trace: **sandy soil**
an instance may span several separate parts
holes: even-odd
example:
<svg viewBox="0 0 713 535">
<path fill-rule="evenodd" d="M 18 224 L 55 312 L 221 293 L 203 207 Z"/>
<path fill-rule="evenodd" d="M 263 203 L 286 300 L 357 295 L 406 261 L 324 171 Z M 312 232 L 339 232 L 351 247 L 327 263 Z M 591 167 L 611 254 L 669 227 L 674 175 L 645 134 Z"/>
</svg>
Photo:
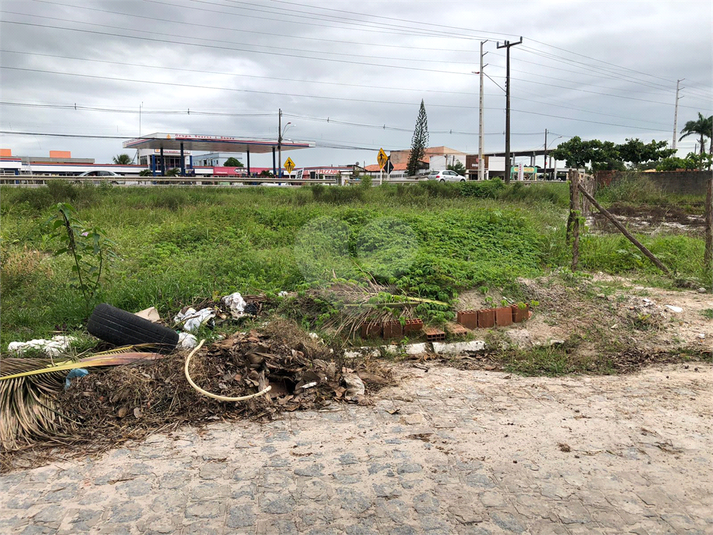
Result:
<svg viewBox="0 0 713 535">
<path fill-rule="evenodd" d="M 564 341 L 575 335 L 594 338 L 584 345 L 591 349 L 615 342 L 647 351 L 711 350 L 713 346 L 713 320 L 704 316 L 704 311 L 713 309 L 713 296 L 709 293 L 700 293 L 696 290 L 675 291 L 637 285 L 625 278 L 598 274 L 574 287 L 554 279 L 520 280 L 526 293 L 540 304 L 533 308 L 533 316 L 527 323 L 507 328 L 501 332 L 519 346 L 548 345 L 553 342 Z M 457 306 L 460 310 L 488 308 L 492 306 L 481 292 L 469 291 L 460 295 Z M 490 293 L 491 303 L 499 304 L 504 295 Z"/>
</svg>

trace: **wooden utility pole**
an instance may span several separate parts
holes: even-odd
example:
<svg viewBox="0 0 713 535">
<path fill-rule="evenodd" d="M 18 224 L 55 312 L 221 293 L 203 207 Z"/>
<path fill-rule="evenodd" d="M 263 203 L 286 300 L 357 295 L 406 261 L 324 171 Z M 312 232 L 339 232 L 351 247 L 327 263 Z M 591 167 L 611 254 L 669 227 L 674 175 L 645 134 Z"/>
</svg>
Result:
<svg viewBox="0 0 713 535">
<path fill-rule="evenodd" d="M 518 42 L 514 42 L 504 41 L 504 45 L 497 44 L 497 49 L 506 48 L 506 136 L 505 159 L 505 182 L 510 183 L 511 168 L 510 131 L 510 91 L 511 87 L 510 78 L 510 49 L 511 47 L 522 43 L 523 40 L 521 36 Z"/>
</svg>

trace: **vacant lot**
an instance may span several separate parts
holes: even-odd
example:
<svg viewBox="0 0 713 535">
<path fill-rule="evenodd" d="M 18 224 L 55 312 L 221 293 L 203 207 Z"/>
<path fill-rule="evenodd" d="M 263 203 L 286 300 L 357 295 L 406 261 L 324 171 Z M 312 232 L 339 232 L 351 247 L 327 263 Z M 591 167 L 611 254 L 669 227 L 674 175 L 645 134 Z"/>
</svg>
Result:
<svg viewBox="0 0 713 535">
<path fill-rule="evenodd" d="M 570 264 L 565 240 L 567 184 L 506 187 L 497 182 L 485 184 L 423 184 L 408 186 L 285 189 L 256 187 L 211 189 L 82 187 L 59 183 L 40 189 L 2 189 L 2 348 L 11 341 L 82 329 L 94 303 L 104 301 L 131 311 L 155 305 L 166 319 L 182 307 L 234 291 L 272 296 L 281 291 L 302 291 L 337 279 L 374 280 L 404 294 L 450 303 L 464 290 L 503 294 L 515 301 L 527 298 L 517 278 L 532 278 Z M 112 242 L 118 257 L 105 268 L 96 296 L 87 301 L 77 289 L 69 255 L 52 255 L 63 246 L 50 236 L 46 221 L 58 212 L 53 208 L 57 202 L 69 203 L 88 228 L 98 227 Z M 626 239 L 614 234 L 585 234 L 582 241 L 581 269 L 633 276 L 658 285 L 669 285 Z M 702 286 L 702 240 L 698 232 L 677 232 L 640 237 L 681 278 Z M 419 313 L 438 324 L 452 318 L 452 307 L 424 304 Z"/>
</svg>

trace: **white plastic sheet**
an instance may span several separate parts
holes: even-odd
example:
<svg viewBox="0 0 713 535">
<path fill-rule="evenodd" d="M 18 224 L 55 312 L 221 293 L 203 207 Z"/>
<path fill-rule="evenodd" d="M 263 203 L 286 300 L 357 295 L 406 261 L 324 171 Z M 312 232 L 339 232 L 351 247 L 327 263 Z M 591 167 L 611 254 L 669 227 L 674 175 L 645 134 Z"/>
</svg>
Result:
<svg viewBox="0 0 713 535">
<path fill-rule="evenodd" d="M 214 310 L 210 308 L 206 308 L 199 311 L 189 307 L 185 312 L 181 312 L 174 317 L 174 322 L 181 325 L 185 331 L 191 332 L 195 332 L 204 324 L 217 315 Z"/>
</svg>

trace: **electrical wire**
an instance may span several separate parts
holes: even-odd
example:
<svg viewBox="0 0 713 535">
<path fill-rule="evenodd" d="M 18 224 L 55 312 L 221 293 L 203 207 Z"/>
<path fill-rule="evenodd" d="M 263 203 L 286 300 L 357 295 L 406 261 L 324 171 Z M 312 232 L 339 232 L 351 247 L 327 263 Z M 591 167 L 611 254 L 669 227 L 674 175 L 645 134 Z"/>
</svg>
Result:
<svg viewBox="0 0 713 535">
<path fill-rule="evenodd" d="M 284 57 L 351 64 L 356 65 L 376 67 L 443 74 L 466 75 L 472 75 L 468 72 L 463 72 L 428 69 L 398 65 L 343 60 L 334 58 L 324 58 L 294 54 L 263 51 L 216 45 L 190 43 L 165 39 L 161 39 L 146 37 L 133 36 L 93 30 L 89 30 L 15 21 L 1 19 L 0 24 L 9 24 L 74 32 L 136 40 L 205 48 L 233 51 Z"/>
<path fill-rule="evenodd" d="M 228 41 L 231 44 L 242 46 L 255 47 L 276 50 L 295 52 L 300 52 L 314 54 L 329 54 L 339 56 L 372 59 L 403 61 L 416 61 L 420 63 L 443 63 L 443 60 L 431 60 L 418 58 L 410 59 L 411 58 L 366 55 L 334 52 L 321 50 L 307 50 L 290 47 L 284 47 L 264 45 L 257 45 L 253 43 L 247 43 Z M 43 15 L 31 15 L 35 18 L 47 19 L 53 21 L 75 23 L 96 27 L 105 28 L 116 30 L 134 32 L 156 36 L 172 37 L 176 34 L 160 32 L 153 30 L 150 31 L 105 24 L 93 23 Z M 214 43 L 216 39 L 209 39 L 192 36 L 183 36 L 193 40 Z M 14 15 L 27 16 L 26 14 L 12 11 L 1 10 L 0 14 L 9 14 Z M 472 65 L 472 62 L 452 61 L 447 61 L 450 63 L 468 65 Z"/>
<path fill-rule="evenodd" d="M 193 27 L 208 28 L 213 32 L 220 30 L 257 35 L 262 35 L 261 32 L 226 26 L 207 24 L 203 24 L 196 22 L 187 22 L 179 20 L 166 18 L 152 17 L 144 14 L 138 15 L 130 13 L 101 9 L 87 6 L 71 4 L 64 4 L 47 0 L 33 0 L 34 2 L 65 7 L 115 15 L 119 15 L 129 17 L 166 23 L 183 25 Z M 314 41 L 337 44 L 360 45 L 364 42 L 336 40 L 307 36 L 287 34 L 280 32 L 279 38 L 285 38 Z M 409 46 L 409 50 L 417 50 L 447 52 L 466 53 L 471 54 L 473 51 L 460 49 L 449 49 L 430 47 Z M 369 43 L 369 47 L 390 48 L 404 49 L 402 45 L 395 45 L 379 43 Z M 180 6 L 189 9 L 197 9 L 197 11 L 224 14 L 223 12 L 198 8 L 193 8 L 189 6 Z"/>
<path fill-rule="evenodd" d="M 455 95 L 472 96 L 473 93 L 432 89 L 427 89 L 399 87 L 392 87 L 358 84 L 352 84 L 340 82 L 334 82 L 278 77 L 233 73 L 222 71 L 211 71 L 154 65 L 137 63 L 123 62 L 50 54 L 46 54 L 3 49 L 0 49 L 0 53 L 6 53 L 33 56 L 46 57 L 58 59 L 65 59 L 122 66 L 126 66 L 202 74 L 207 74 L 238 77 L 243 78 L 265 79 L 269 80 L 316 84 L 345 87 L 365 88 L 370 89 L 405 91 L 423 93 L 437 93 Z"/>
</svg>

